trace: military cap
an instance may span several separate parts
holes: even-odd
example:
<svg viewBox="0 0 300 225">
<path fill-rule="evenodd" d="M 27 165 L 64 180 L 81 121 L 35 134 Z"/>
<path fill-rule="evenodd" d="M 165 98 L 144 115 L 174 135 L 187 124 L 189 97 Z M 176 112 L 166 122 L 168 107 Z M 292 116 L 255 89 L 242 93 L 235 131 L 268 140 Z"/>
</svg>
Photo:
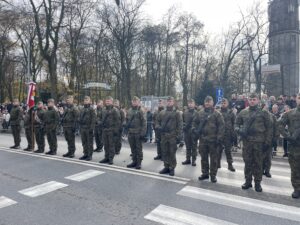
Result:
<svg viewBox="0 0 300 225">
<path fill-rule="evenodd" d="M 135 95 L 132 99 L 132 101 L 139 101 L 140 99 L 136 96 Z"/>
<path fill-rule="evenodd" d="M 91 100 L 90 96 L 85 96 L 84 99 Z"/>
<path fill-rule="evenodd" d="M 212 100 L 214 99 L 210 96 L 206 96 L 206 99 L 205 97 L 204 102 L 214 101 Z"/>
<path fill-rule="evenodd" d="M 166 99 L 169 101 L 170 100 L 174 100 L 174 97 L 170 96 Z"/>
<path fill-rule="evenodd" d="M 249 96 L 249 98 L 258 98 L 258 95 L 255 93 L 251 93 Z"/>
<path fill-rule="evenodd" d="M 50 100 L 49 98 L 47 102 L 50 103 L 50 102 L 54 103 L 54 99 L 50 98 Z"/>
<path fill-rule="evenodd" d="M 222 98 L 222 102 L 229 102 L 227 98 Z"/>
<path fill-rule="evenodd" d="M 194 99 L 190 99 L 189 98 L 188 103 L 195 103 Z"/>
<path fill-rule="evenodd" d="M 112 100 L 113 102 L 113 98 L 110 96 L 108 96 L 104 99 L 107 100 Z"/>
</svg>

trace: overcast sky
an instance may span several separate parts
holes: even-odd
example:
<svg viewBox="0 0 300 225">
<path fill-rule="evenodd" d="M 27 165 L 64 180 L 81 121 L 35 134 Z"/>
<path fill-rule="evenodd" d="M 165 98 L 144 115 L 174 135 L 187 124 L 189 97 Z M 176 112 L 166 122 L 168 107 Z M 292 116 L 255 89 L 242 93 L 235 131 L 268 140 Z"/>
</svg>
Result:
<svg viewBox="0 0 300 225">
<path fill-rule="evenodd" d="M 242 9 L 243 11 L 250 7 L 253 2 L 258 0 L 150 0 L 146 0 L 144 11 L 152 17 L 155 21 L 159 21 L 162 17 L 173 4 L 178 5 L 182 10 L 194 13 L 205 25 L 205 30 L 209 32 L 216 33 L 221 33 L 223 28 L 225 31 L 231 23 L 237 21 L 240 17 L 239 10 Z M 268 4 L 268 0 L 259 0 L 263 2 L 266 8 Z"/>
</svg>

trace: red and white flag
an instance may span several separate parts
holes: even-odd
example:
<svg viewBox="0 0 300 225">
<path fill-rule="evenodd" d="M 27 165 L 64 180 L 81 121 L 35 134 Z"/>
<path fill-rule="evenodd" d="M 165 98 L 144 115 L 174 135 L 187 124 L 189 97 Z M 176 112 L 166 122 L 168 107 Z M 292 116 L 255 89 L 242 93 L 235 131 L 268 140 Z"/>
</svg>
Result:
<svg viewBox="0 0 300 225">
<path fill-rule="evenodd" d="M 26 105 L 27 103 L 27 106 L 29 109 L 35 106 L 35 99 L 36 87 L 36 83 L 32 82 L 31 82 L 28 84 L 29 86 L 27 100 Z"/>
</svg>

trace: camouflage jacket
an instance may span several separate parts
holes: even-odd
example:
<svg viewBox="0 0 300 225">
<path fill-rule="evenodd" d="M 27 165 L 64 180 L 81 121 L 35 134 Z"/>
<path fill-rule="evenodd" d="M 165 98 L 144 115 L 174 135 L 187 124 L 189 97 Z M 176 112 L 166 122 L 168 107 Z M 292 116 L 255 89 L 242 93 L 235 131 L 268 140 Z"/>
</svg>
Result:
<svg viewBox="0 0 300 225">
<path fill-rule="evenodd" d="M 160 112 L 164 110 L 161 106 L 160 108 L 156 110 L 153 114 L 153 129 L 157 129 L 156 128 L 158 125 L 158 116 Z"/>
<path fill-rule="evenodd" d="M 90 106 L 85 107 L 81 110 L 79 118 L 79 124 L 81 129 L 93 130 L 95 126 L 96 116 L 95 110 Z"/>
<path fill-rule="evenodd" d="M 270 145 L 272 141 L 273 131 L 272 126 L 272 122 L 270 116 L 268 112 L 257 107 L 255 107 L 252 109 L 249 107 L 240 112 L 237 117 L 236 120 L 235 126 L 235 130 L 238 131 L 242 129 L 247 129 L 247 133 L 245 139 L 247 141 L 263 143 Z"/>
<path fill-rule="evenodd" d="M 223 117 L 225 125 L 225 131 L 224 136 L 227 138 L 232 138 L 234 133 L 234 126 L 236 117 L 232 110 L 227 108 L 228 109 L 221 109 L 221 111 L 220 111 Z"/>
<path fill-rule="evenodd" d="M 19 106 L 15 106 L 11 109 L 10 116 L 10 125 L 15 126 L 20 125 L 20 123 L 22 119 L 22 111 L 20 107 Z"/>
<path fill-rule="evenodd" d="M 47 111 L 45 111 L 44 117 L 44 121 L 46 130 L 49 130 L 56 129 L 59 122 L 59 115 L 57 111 L 52 107 L 49 107 Z"/>
<path fill-rule="evenodd" d="M 121 125 L 120 124 L 121 121 L 120 116 L 119 110 L 114 107 L 110 106 L 106 106 L 102 111 L 101 124 L 103 128 L 103 131 L 110 132 L 118 133 Z"/>
<path fill-rule="evenodd" d="M 79 112 L 77 108 L 73 105 L 69 105 L 71 106 L 66 107 L 63 114 L 62 119 L 62 124 L 64 128 L 75 128 L 78 121 L 79 116 Z"/>
<path fill-rule="evenodd" d="M 35 112 L 34 125 L 37 128 L 42 127 L 44 124 L 44 120 L 45 110 L 41 109 L 37 109 Z"/>
<path fill-rule="evenodd" d="M 102 115 L 103 109 L 102 107 L 97 107 L 96 112 L 96 126 L 99 127 L 100 127 Z"/>
<path fill-rule="evenodd" d="M 183 120 L 183 130 L 185 134 L 190 134 L 192 130 L 192 126 L 193 120 L 197 112 L 196 109 L 188 109 L 182 114 Z"/>
<path fill-rule="evenodd" d="M 136 134 L 140 134 L 141 136 L 145 136 L 146 132 L 146 122 L 143 111 L 142 111 L 140 107 L 136 107 L 134 108 L 130 108 L 126 116 L 126 125 L 128 128 L 128 133 Z"/>
<path fill-rule="evenodd" d="M 125 122 L 125 114 L 123 110 L 119 108 L 114 107 L 117 108 L 115 109 L 119 111 L 120 117 L 120 128 L 122 128 Z"/>
<path fill-rule="evenodd" d="M 160 132 L 162 136 L 178 138 L 180 138 L 180 136 L 182 132 L 182 128 L 183 124 L 182 117 L 181 113 L 173 107 L 171 108 L 166 107 L 168 108 L 160 112 L 157 118 L 157 125 L 156 129 L 160 130 L 162 132 Z"/>
<path fill-rule="evenodd" d="M 296 108 L 291 110 L 291 111 L 284 113 L 282 117 L 279 121 L 279 130 L 283 137 L 293 136 L 296 132 L 299 132 L 300 126 L 300 108 L 299 106 Z M 297 144 L 300 144 L 300 138 L 298 138 Z M 287 129 L 284 128 L 288 127 L 287 128 Z"/>
<path fill-rule="evenodd" d="M 24 116 L 24 128 L 27 129 L 28 129 L 32 127 L 32 109 L 30 110 L 28 110 Z"/>
<path fill-rule="evenodd" d="M 200 142 L 215 142 L 223 140 L 224 136 L 224 120 L 221 114 L 221 113 L 214 109 L 203 109 L 195 115 L 195 117 L 193 121 L 193 130 L 197 130 L 203 123 L 205 124 L 203 127 L 200 137 Z"/>
</svg>

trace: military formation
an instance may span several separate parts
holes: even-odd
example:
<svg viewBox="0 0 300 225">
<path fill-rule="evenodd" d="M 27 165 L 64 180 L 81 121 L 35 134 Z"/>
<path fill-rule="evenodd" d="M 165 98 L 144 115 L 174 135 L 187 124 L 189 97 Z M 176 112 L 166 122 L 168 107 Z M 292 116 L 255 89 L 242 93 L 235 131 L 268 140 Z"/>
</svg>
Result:
<svg viewBox="0 0 300 225">
<path fill-rule="evenodd" d="M 228 170 L 234 172 L 232 149 L 238 136 L 242 143 L 242 155 L 245 165 L 244 169 L 245 181 L 241 188 L 245 190 L 253 187 L 253 180 L 255 191 L 262 192 L 261 182 L 264 174 L 268 178 L 272 177 L 270 173 L 272 156 L 272 147 L 276 146 L 280 134 L 289 142 L 289 162 L 291 169 L 291 180 L 294 191 L 291 197 L 300 198 L 300 93 L 296 98 L 297 107 L 279 117 L 269 112 L 256 94 L 250 94 L 249 99 L 249 106 L 242 110 L 237 114 L 230 108 L 228 100 L 223 98 L 219 109 L 216 109 L 212 96 L 207 96 L 204 101 L 203 107 L 197 107 L 194 100 L 190 99 L 184 113 L 179 110 L 173 97 L 167 97 L 165 106 L 161 100 L 153 116 L 153 127 L 155 134 L 155 140 L 157 148 L 157 156 L 153 159 L 163 161 L 163 167 L 158 173 L 174 176 L 177 164 L 176 153 L 179 145 L 184 141 L 186 148 L 186 159 L 181 165 L 197 166 L 198 151 L 201 158 L 201 175 L 197 178 L 201 181 L 208 179 L 213 183 L 217 183 L 217 173 L 221 165 L 221 158 L 224 150 L 228 166 Z M 127 133 L 131 152 L 131 163 L 127 165 L 128 168 L 141 169 L 143 158 L 143 146 L 147 130 L 147 120 L 145 112 L 142 108 L 140 99 L 136 96 L 132 98 L 131 107 L 125 114 L 120 108 L 120 102 L 109 96 L 103 101 L 98 101 L 96 111 L 92 106 L 91 97 L 85 96 L 82 109 L 77 108 L 74 104 L 73 96 L 68 96 L 62 119 L 62 123 L 65 139 L 68 145 L 68 151 L 62 156 L 72 158 L 76 155 L 75 134 L 76 127 L 80 127 L 80 133 L 83 150 L 83 155 L 78 159 L 88 161 L 92 160 L 93 153 L 104 151 L 104 158 L 98 163 L 113 164 L 115 155 L 120 154 L 122 143 L 122 134 Z M 38 102 L 35 109 L 30 109 L 22 119 L 22 111 L 19 106 L 19 101 L 15 98 L 11 115 L 11 126 L 15 144 L 11 148 L 20 149 L 20 142 L 21 120 L 23 119 L 28 146 L 24 151 L 34 151 L 36 142 L 37 148 L 34 153 L 44 153 L 46 135 L 50 150 L 45 154 L 56 155 L 57 145 L 56 130 L 59 123 L 59 116 L 53 99 L 48 100 L 47 110 L 44 109 L 42 102 Z M 96 143 L 96 149 L 93 149 L 94 136 Z"/>
</svg>

